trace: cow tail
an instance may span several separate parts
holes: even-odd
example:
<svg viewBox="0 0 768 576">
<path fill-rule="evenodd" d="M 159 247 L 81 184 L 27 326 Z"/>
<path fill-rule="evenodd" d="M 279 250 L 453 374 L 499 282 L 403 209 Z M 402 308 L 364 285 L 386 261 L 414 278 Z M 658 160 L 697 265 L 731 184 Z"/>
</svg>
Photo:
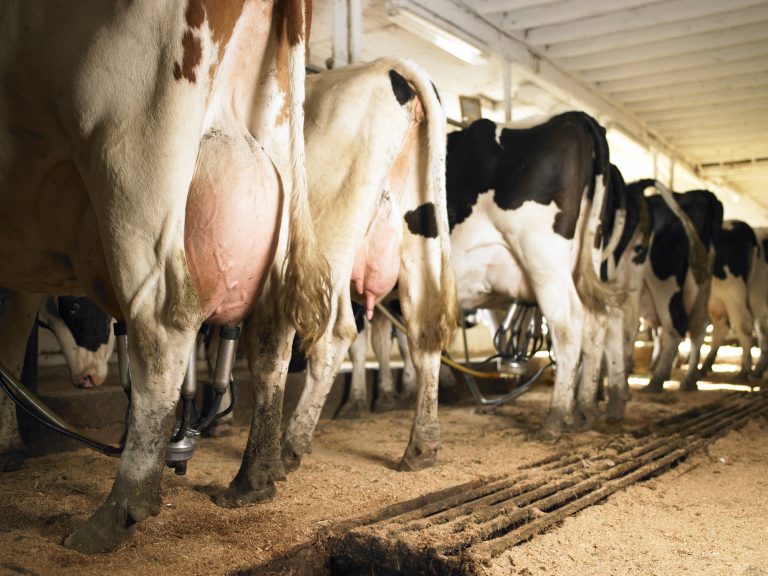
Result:
<svg viewBox="0 0 768 576">
<path fill-rule="evenodd" d="M 288 50 L 290 111 L 289 118 L 292 186 L 289 209 L 289 226 L 287 250 L 283 273 L 284 289 L 280 290 L 279 307 L 281 313 L 295 328 L 301 337 L 305 351 L 310 352 L 325 330 L 329 321 L 331 306 L 331 281 L 329 265 L 320 250 L 309 207 L 304 144 L 305 46 L 306 31 L 304 4 L 303 0 L 293 0 L 286 3 L 286 23 L 289 40 L 293 37 Z M 304 30 L 296 41 L 294 30 Z"/>
<path fill-rule="evenodd" d="M 593 141 L 594 154 L 591 202 L 586 224 L 582 236 L 579 257 L 577 289 L 585 307 L 594 311 L 604 311 L 607 304 L 618 308 L 626 298 L 626 292 L 620 289 L 614 281 L 601 281 L 598 274 L 603 252 L 602 246 L 605 239 L 597 240 L 603 213 L 605 206 L 609 175 L 609 159 L 608 146 L 603 128 L 589 115 L 580 113 Z"/>
<path fill-rule="evenodd" d="M 393 68 L 413 85 L 424 109 L 426 124 L 428 148 L 428 196 L 434 204 L 441 258 L 440 267 L 440 308 L 435 337 L 440 348 L 447 348 L 452 339 L 458 323 L 458 306 L 454 273 L 451 258 L 450 232 L 448 223 L 446 181 L 446 156 L 447 152 L 446 117 L 436 89 L 429 76 L 419 65 L 409 60 L 399 59 L 394 62 Z"/>
<path fill-rule="evenodd" d="M 664 184 L 657 180 L 651 182 L 658 191 L 667 205 L 680 221 L 684 229 L 689 242 L 689 257 L 690 269 L 697 285 L 701 286 L 708 280 L 711 274 L 710 265 L 710 260 L 707 247 L 703 243 L 698 232 L 688 216 L 679 206 L 672 193 Z"/>
</svg>

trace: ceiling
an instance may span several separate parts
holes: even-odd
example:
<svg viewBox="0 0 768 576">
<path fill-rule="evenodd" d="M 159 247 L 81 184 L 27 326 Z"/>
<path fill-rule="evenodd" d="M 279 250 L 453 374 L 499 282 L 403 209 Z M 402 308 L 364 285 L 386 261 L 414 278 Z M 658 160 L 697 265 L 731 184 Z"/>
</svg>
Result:
<svg viewBox="0 0 768 576">
<path fill-rule="evenodd" d="M 485 0 L 362 0 L 362 60 L 388 55 L 409 56 L 425 66 L 443 93 L 489 96 L 491 105 L 503 106 L 505 86 L 513 92 L 513 106 L 525 100 L 537 100 L 546 112 L 548 97 L 553 109 L 580 106 L 595 114 L 602 123 L 618 127 L 648 148 L 660 151 L 704 178 L 723 185 L 768 210 L 768 0 Z M 485 65 L 469 65 L 395 24 L 388 15 L 398 9 L 410 11 L 482 49 L 487 58 Z M 314 0 L 312 61 L 321 64 L 332 54 L 333 3 L 344 0 Z M 511 63 L 511 83 L 502 83 L 504 62 Z"/>
</svg>

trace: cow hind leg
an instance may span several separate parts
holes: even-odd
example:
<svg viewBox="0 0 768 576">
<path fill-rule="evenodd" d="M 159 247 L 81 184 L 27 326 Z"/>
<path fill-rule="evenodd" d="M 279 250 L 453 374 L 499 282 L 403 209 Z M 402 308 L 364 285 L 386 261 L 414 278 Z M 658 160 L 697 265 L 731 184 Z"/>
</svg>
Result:
<svg viewBox="0 0 768 576">
<path fill-rule="evenodd" d="M 318 420 L 339 368 L 341 361 L 357 335 L 350 304 L 348 300 L 340 305 L 338 309 L 339 318 L 335 318 L 336 314 L 332 312 L 331 321 L 309 358 L 306 383 L 296 408 L 289 420 L 283 436 L 282 449 L 282 461 L 287 472 L 298 469 L 303 455 L 311 450 L 311 443 Z"/>
<path fill-rule="evenodd" d="M 38 295 L 16 292 L 6 297 L 0 307 L 0 361 L 11 373 L 16 378 L 20 380 L 28 337 L 34 325 L 40 299 Z M 15 403 L 0 390 L 0 471 L 8 471 L 17 469 L 21 466 L 26 448 L 20 436 Z"/>
<path fill-rule="evenodd" d="M 392 333 L 392 324 L 382 313 L 374 314 L 371 324 L 371 341 L 374 352 L 379 364 L 379 369 L 377 383 L 377 395 L 373 410 L 378 413 L 389 411 L 395 409 L 397 405 L 397 393 L 391 367 Z"/>
<path fill-rule="evenodd" d="M 285 473 L 280 457 L 280 426 L 282 418 L 283 394 L 291 353 L 294 330 L 280 317 L 275 318 L 270 313 L 276 307 L 263 305 L 263 298 L 256 310 L 244 324 L 244 341 L 254 389 L 254 404 L 251 427 L 240 468 L 226 490 L 214 498 L 214 502 L 222 507 L 235 508 L 270 499 L 275 495 L 275 481 L 284 479 Z"/>
<path fill-rule="evenodd" d="M 580 376 L 577 392 L 577 401 L 578 409 L 574 417 L 574 425 L 582 425 L 588 427 L 592 427 L 599 417 L 598 398 L 598 388 L 602 373 L 601 369 L 606 330 L 606 315 L 594 312 L 587 311 L 585 315 L 584 330 L 584 341 L 589 344 L 583 348 Z"/>
<path fill-rule="evenodd" d="M 677 356 L 679 345 L 683 338 L 672 328 L 663 327 L 660 334 L 659 341 L 659 349 L 657 362 L 648 385 L 643 391 L 653 393 L 662 392 L 664 382 L 670 377 L 673 365 Z"/>
<path fill-rule="evenodd" d="M 713 328 L 711 340 L 710 350 L 705 359 L 701 367 L 701 375 L 707 375 L 711 370 L 716 360 L 719 349 L 725 341 L 728 329 L 728 325 L 727 318 L 723 315 L 713 319 Z"/>
<path fill-rule="evenodd" d="M 152 313 L 127 322 L 132 376 L 131 407 L 126 442 L 114 484 L 105 502 L 86 523 L 64 541 L 65 546 L 83 553 L 99 553 L 113 550 L 134 531 L 136 523 L 160 511 L 161 500 L 160 483 L 165 461 L 165 449 L 169 439 L 180 388 L 191 351 L 197 337 L 197 326 L 186 330 L 160 327 Z"/>
<path fill-rule="evenodd" d="M 335 417 L 341 419 L 359 419 L 369 412 L 366 370 L 367 342 L 367 330 L 364 329 L 358 333 L 355 339 L 349 349 L 349 353 L 352 363 L 352 369 L 349 396 L 336 413 Z"/>
<path fill-rule="evenodd" d="M 755 330 L 760 350 L 760 355 L 752 376 L 756 378 L 761 378 L 768 367 L 768 316 L 756 315 L 755 326 Z"/>
<path fill-rule="evenodd" d="M 608 321 L 606 330 L 605 353 L 607 369 L 608 395 L 605 416 L 607 422 L 615 422 L 623 420 L 629 398 L 628 374 L 627 369 L 624 313 L 618 309 L 610 308 L 608 314 Z"/>
<path fill-rule="evenodd" d="M 412 404 L 416 397 L 418 388 L 418 384 L 416 374 L 407 340 L 407 336 L 399 330 L 395 330 L 395 334 L 397 341 L 400 354 L 404 364 L 401 379 L 401 390 L 399 396 L 401 402 L 410 405 Z"/>
</svg>

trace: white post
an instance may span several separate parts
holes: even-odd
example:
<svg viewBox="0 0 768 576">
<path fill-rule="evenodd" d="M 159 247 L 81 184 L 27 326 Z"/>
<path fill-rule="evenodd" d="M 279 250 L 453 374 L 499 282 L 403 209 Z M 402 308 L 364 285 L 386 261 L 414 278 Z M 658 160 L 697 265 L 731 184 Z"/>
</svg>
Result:
<svg viewBox="0 0 768 576">
<path fill-rule="evenodd" d="M 333 28 L 332 41 L 332 56 L 328 64 L 328 68 L 335 68 L 343 66 L 347 64 L 349 60 L 348 45 L 348 25 L 347 0 L 333 0 L 333 20 L 332 24 Z"/>
<path fill-rule="evenodd" d="M 348 44 L 349 48 L 348 59 L 349 64 L 360 61 L 362 57 L 361 52 L 362 18 L 361 0 L 348 0 Z"/>
</svg>

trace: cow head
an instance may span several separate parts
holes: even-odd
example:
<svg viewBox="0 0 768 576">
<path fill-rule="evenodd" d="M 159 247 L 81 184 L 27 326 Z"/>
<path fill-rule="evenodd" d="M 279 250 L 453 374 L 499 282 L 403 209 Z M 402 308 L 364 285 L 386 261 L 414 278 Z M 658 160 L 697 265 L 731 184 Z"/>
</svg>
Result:
<svg viewBox="0 0 768 576">
<path fill-rule="evenodd" d="M 66 296 L 45 298 L 39 316 L 41 325 L 52 331 L 58 340 L 70 370 L 74 386 L 88 388 L 100 385 L 106 377 L 108 369 L 108 361 L 114 348 L 114 337 L 110 328 L 111 318 L 87 298 Z"/>
</svg>

